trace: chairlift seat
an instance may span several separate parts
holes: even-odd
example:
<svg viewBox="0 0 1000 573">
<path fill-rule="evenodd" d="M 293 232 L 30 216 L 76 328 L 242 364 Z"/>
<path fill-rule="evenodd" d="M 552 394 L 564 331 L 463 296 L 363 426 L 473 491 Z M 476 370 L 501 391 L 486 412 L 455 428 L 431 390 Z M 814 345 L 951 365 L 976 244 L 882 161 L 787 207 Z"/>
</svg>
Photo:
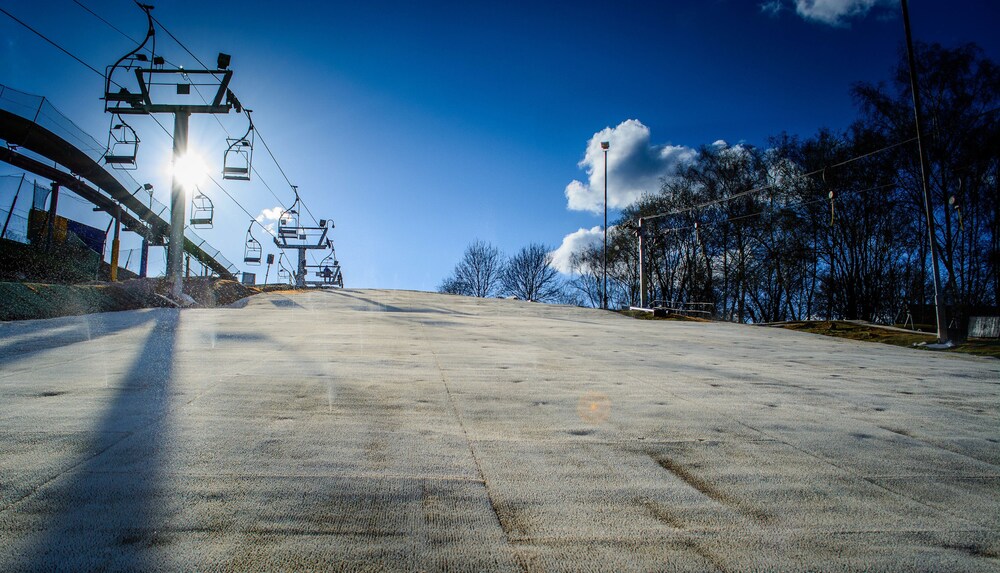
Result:
<svg viewBox="0 0 1000 573">
<path fill-rule="evenodd" d="M 190 226 L 197 228 L 212 228 L 213 224 L 214 206 L 210 198 L 200 192 L 192 198 L 192 211 L 190 219 Z"/>
<path fill-rule="evenodd" d="M 223 158 L 223 179 L 249 181 L 252 163 L 253 144 L 245 137 L 237 139 L 233 138 L 227 138 L 228 145 Z M 247 133 L 249 137 L 253 138 L 253 128 L 251 122 L 251 126 Z"/>
<path fill-rule="evenodd" d="M 242 167 L 227 167 L 229 166 L 223 168 L 223 178 L 230 180 L 243 180 L 250 181 L 249 169 Z"/>
<path fill-rule="evenodd" d="M 244 263 L 251 265 L 260 265 L 261 261 L 262 245 L 251 235 L 251 229 L 248 228 L 245 244 Z"/>
</svg>

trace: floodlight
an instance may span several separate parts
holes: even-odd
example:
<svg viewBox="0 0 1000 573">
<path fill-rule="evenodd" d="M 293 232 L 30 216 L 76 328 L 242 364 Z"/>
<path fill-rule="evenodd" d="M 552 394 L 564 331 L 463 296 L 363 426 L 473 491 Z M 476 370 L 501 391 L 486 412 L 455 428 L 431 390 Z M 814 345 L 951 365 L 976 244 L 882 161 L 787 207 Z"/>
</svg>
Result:
<svg viewBox="0 0 1000 573">
<path fill-rule="evenodd" d="M 605 141 L 603 142 L 601 142 L 601 148 L 604 150 L 608 150 L 609 148 L 609 142 Z"/>
<path fill-rule="evenodd" d="M 231 55 L 220 52 L 217 57 L 217 69 L 224 70 L 228 68 L 230 64 L 231 60 Z"/>
</svg>

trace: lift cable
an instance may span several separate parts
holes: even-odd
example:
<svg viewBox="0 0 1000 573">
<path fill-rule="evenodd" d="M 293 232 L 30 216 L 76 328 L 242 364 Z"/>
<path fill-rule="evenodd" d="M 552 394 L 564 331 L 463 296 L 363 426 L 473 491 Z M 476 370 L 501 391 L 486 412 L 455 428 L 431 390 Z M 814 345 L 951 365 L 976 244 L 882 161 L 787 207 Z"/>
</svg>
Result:
<svg viewBox="0 0 1000 573">
<path fill-rule="evenodd" d="M 135 42 L 133 38 L 115 26 L 78 0 L 73 0 L 76 4 L 95 17 L 114 30 L 124 37 Z"/>
<path fill-rule="evenodd" d="M 704 202 L 693 206 L 653 215 L 641 218 L 648 220 L 668 216 L 678 215 L 718 204 L 725 203 L 738 198 L 772 189 L 778 187 L 777 182 L 766 185 L 745 190 L 725 197 Z M 798 177 L 805 178 L 823 174 L 828 169 L 837 168 L 888 150 L 916 141 L 917 137 L 913 137 L 855 157 L 813 171 L 798 175 Z"/>
<path fill-rule="evenodd" d="M 40 37 L 47 42 L 75 60 L 79 63 L 93 71 L 104 78 L 104 74 L 52 40 L 15 16 L 0 6 L 0 12 L 2 12 L 12 19 Z"/>
<path fill-rule="evenodd" d="M 696 228 L 703 228 L 709 226 L 751 218 L 767 214 L 773 211 L 762 211 L 758 212 L 734 216 L 718 221 L 702 222 L 700 226 L 696 225 L 690 225 L 678 227 L 673 227 L 659 230 L 660 233 L 688 230 Z M 811 205 L 830 201 L 827 197 L 817 198 L 788 204 L 781 208 L 786 209 Z M 860 195 L 892 187 L 897 184 L 893 182 L 878 185 L 861 190 L 856 191 L 852 191 L 853 194 Z M 642 218 L 646 220 L 649 218 Z"/>
</svg>

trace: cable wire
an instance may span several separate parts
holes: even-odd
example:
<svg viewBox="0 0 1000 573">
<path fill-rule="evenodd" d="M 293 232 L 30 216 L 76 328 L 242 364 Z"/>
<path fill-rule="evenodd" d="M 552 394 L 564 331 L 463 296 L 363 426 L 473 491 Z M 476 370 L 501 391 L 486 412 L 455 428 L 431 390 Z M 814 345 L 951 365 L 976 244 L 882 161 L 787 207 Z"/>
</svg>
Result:
<svg viewBox="0 0 1000 573">
<path fill-rule="evenodd" d="M 104 74 L 66 49 L 61 46 L 40 32 L 7 11 L 5 8 L 0 7 L 0 12 L 2 12 L 12 19 L 44 40 L 78 62 L 96 73 L 104 78 Z"/>
<path fill-rule="evenodd" d="M 721 198 L 708 201 L 692 206 L 672 211 L 659 213 L 650 216 L 640 217 L 644 220 L 647 220 L 682 214 L 714 205 L 728 202 L 741 197 L 769 190 L 778 187 L 778 183 L 773 183 L 759 187 L 756 187 Z M 828 165 L 816 170 L 799 175 L 800 178 L 812 177 L 821 174 L 828 169 L 834 169 L 894 148 L 916 141 L 916 137 L 910 138 L 846 160 L 835 164 Z"/>
</svg>

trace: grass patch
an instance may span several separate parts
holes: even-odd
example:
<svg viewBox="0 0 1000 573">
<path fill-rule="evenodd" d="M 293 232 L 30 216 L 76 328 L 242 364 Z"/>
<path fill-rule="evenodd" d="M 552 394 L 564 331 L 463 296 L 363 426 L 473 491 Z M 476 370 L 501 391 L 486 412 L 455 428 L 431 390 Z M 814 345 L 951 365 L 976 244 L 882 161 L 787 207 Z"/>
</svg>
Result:
<svg viewBox="0 0 1000 573">
<path fill-rule="evenodd" d="M 841 321 L 802 321 L 784 323 L 776 326 L 792 330 L 862 341 L 868 341 L 907 347 L 912 347 L 916 344 L 923 343 L 932 343 L 936 341 L 936 336 L 931 334 L 902 332 L 873 325 L 865 325 Z M 960 344 L 945 352 L 965 353 L 1000 358 L 1000 341 L 980 339 L 975 339 Z"/>
</svg>

